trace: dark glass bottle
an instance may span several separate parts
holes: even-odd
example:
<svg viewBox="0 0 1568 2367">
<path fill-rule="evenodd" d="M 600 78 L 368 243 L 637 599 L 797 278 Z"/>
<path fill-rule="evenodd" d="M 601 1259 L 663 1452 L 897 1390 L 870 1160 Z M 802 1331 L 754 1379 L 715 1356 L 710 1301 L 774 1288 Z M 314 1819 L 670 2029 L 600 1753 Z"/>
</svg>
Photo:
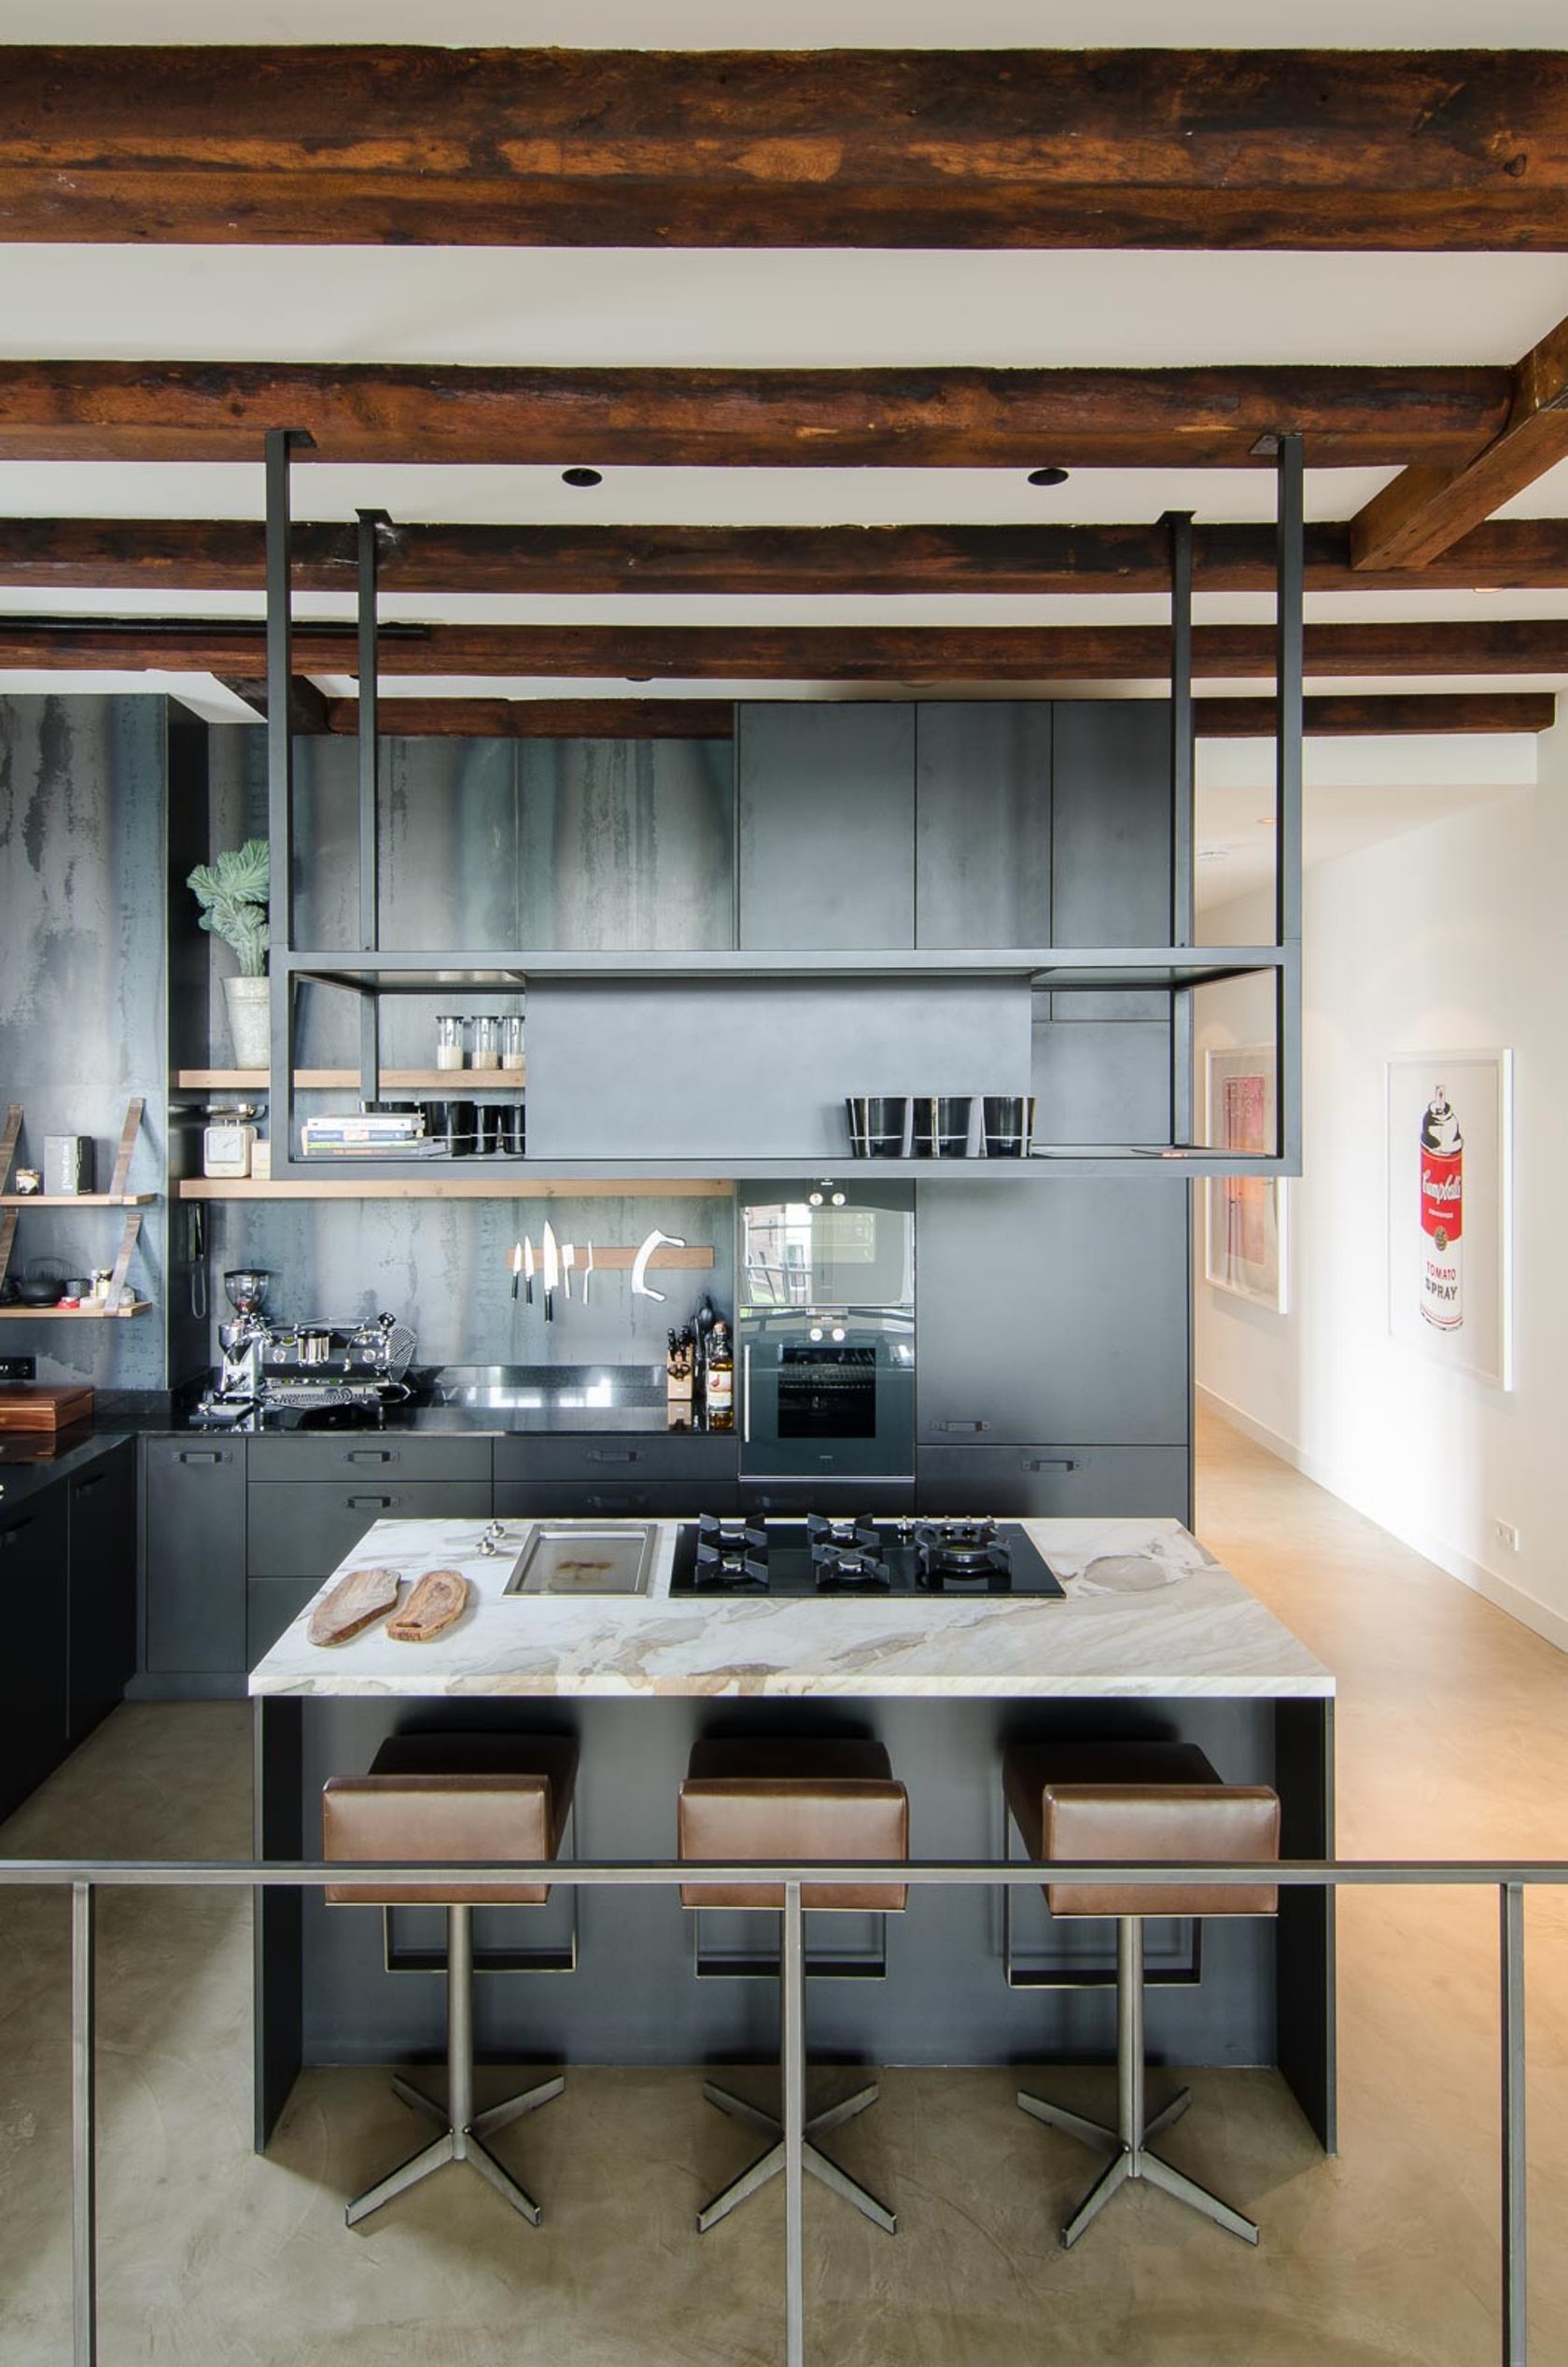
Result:
<svg viewBox="0 0 1568 2367">
<path fill-rule="evenodd" d="M 705 1409 L 707 1428 L 716 1432 L 732 1432 L 735 1427 L 734 1391 L 734 1357 L 728 1324 L 716 1319 L 709 1335 L 705 1373 Z"/>
</svg>

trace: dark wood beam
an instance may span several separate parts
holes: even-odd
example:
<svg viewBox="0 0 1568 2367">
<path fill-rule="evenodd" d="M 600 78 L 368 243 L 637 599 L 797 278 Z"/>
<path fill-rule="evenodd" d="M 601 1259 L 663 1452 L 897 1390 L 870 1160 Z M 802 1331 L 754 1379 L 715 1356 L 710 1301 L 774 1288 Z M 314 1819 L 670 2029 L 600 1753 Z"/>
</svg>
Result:
<svg viewBox="0 0 1568 2367">
<path fill-rule="evenodd" d="M 291 727 L 298 734 L 320 734 L 329 731 L 329 702 L 319 688 L 307 679 L 295 675 L 289 681 L 289 708 Z M 264 679 L 221 678 L 224 686 L 248 706 L 260 722 L 266 720 L 268 709 L 267 685 Z"/>
<path fill-rule="evenodd" d="M 1305 730 L 1309 736 L 1536 734 L 1553 727 L 1558 701 L 1553 693 L 1476 693 L 1428 694 L 1336 694 L 1309 697 L 1305 702 Z M 1277 712 L 1272 699 L 1208 697 L 1194 703 L 1199 737 L 1274 737 Z"/>
<path fill-rule="evenodd" d="M 734 737 L 734 705 L 723 701 L 607 699 L 584 700 L 436 698 L 378 701 L 379 728 L 384 736 L 475 736 L 498 738 L 695 739 L 727 740 Z M 330 733 L 357 735 L 360 707 L 356 699 L 326 701 L 326 727 Z"/>
<path fill-rule="evenodd" d="M 1501 431 L 1480 454 L 1456 470 L 1430 465 L 1409 466 L 1351 521 L 1351 555 L 1357 570 L 1421 569 L 1490 519 L 1494 511 L 1524 490 L 1568 455 L 1568 321 L 1562 322 L 1526 356 L 1517 369 L 1508 416 Z"/>
<path fill-rule="evenodd" d="M 1160 525 L 780 526 L 398 525 L 383 534 L 378 579 L 384 591 L 557 595 L 681 594 L 741 595 L 1164 593 L 1169 587 L 1169 535 Z M 262 591 L 263 529 L 246 520 L 0 519 L 0 584 L 28 589 Z M 1474 530 L 1421 571 L 1423 588 L 1568 588 L 1568 518 L 1497 521 Z M 1195 528 L 1195 585 L 1199 592 L 1272 592 L 1276 574 L 1272 527 L 1235 524 Z M 1307 588 L 1318 593 L 1410 589 L 1408 573 L 1358 571 L 1351 566 L 1349 524 L 1322 522 L 1307 527 Z M 354 590 L 357 532 L 352 525 L 296 524 L 294 581 L 298 590 Z"/>
<path fill-rule="evenodd" d="M 723 625 L 720 626 L 387 624 L 379 633 L 385 679 L 415 677 L 575 678 L 637 681 L 675 679 L 904 682 L 1161 679 L 1169 670 L 1169 633 L 1159 624 L 1023 627 Z M 1568 675 L 1568 620 L 1477 620 L 1458 622 L 1324 623 L 1307 627 L 1307 671 L 1318 677 Z M 256 679 L 259 669 L 261 626 L 228 621 L 0 617 L 0 667 L 208 670 L 225 679 Z M 1194 635 L 1196 670 L 1204 677 L 1271 678 L 1275 661 L 1273 627 L 1261 625 L 1199 625 Z M 301 623 L 294 631 L 295 668 L 309 674 L 354 674 L 358 661 L 355 636 L 346 626 Z"/>
<path fill-rule="evenodd" d="M 1513 386 L 1506 369 L 1213 366 L 1170 370 L 1071 369 L 1056 371 L 900 367 L 865 370 L 581 369 L 77 360 L 0 362 L 0 460 L 256 460 L 267 429 L 285 424 L 315 439 L 301 462 L 376 464 L 907 467 L 1272 467 L 1264 441 L 1283 426 L 1301 430 L 1313 465 L 1462 467 L 1504 427 Z"/>
<path fill-rule="evenodd" d="M 727 739 L 734 735 L 734 707 L 727 703 L 689 700 L 644 701 L 605 699 L 580 701 L 448 698 L 379 702 L 379 727 L 385 736 L 546 737 Z M 1327 695 L 1306 700 L 1306 729 L 1309 736 L 1537 733 L 1552 727 L 1557 705 L 1553 693 L 1487 693 L 1432 695 Z M 1273 737 L 1276 711 L 1271 699 L 1210 697 L 1195 703 L 1199 737 Z M 359 729 L 359 705 L 353 699 L 327 701 L 327 730 L 355 736 Z"/>
<path fill-rule="evenodd" d="M 1568 247 L 1568 58 L 1562 51 L 629 51 L 343 48 L 19 48 L 0 51 L 0 237 L 36 241 L 643 246 L 1467 248 L 1560 251 Z"/>
</svg>

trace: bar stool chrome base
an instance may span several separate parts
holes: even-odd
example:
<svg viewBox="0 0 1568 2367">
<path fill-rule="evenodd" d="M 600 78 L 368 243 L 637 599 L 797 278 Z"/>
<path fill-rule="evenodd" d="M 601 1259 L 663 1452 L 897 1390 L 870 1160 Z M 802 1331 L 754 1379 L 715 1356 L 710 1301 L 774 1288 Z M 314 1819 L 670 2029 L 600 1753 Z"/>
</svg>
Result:
<svg viewBox="0 0 1568 2367">
<path fill-rule="evenodd" d="M 1112 2159 L 1062 2226 L 1063 2247 L 1071 2247 L 1125 2182 L 1143 2178 L 1249 2244 L 1257 2245 L 1260 2232 L 1254 2222 L 1149 2150 L 1149 2140 L 1184 2113 L 1191 2095 L 1183 2089 L 1149 2121 L 1144 2118 L 1144 2035 L 1141 1922 L 1138 1917 L 1118 1918 L 1118 2124 L 1115 2129 L 1022 2091 L 1016 2096 L 1021 2110 L 1093 2148 L 1110 2150 Z"/>
<path fill-rule="evenodd" d="M 855 2206 L 867 2219 L 889 2234 L 897 2234 L 897 2216 L 819 2150 L 813 2140 L 859 2115 L 875 2102 L 880 2090 L 875 2081 L 804 2122 L 803 2168 L 826 2187 Z M 776 2140 L 769 2149 L 698 2212 L 697 2230 L 705 2232 L 784 2170 L 786 2150 L 784 2125 L 777 2117 L 709 2081 L 703 2088 L 704 2098 L 730 2117 L 759 2129 Z"/>
<path fill-rule="evenodd" d="M 398 2074 L 392 2080 L 393 2091 L 407 2107 L 435 2121 L 442 2133 L 345 2206 L 345 2224 L 352 2227 L 449 2163 L 466 2164 L 475 2170 L 532 2226 L 541 2223 L 541 2207 L 490 2151 L 483 2139 L 563 2093 L 565 2082 L 561 2075 L 547 2079 L 477 2114 L 473 2111 L 473 2078 L 470 1908 L 456 1903 L 448 1907 L 447 1988 L 449 2101 L 445 2108 L 413 2081 Z"/>
</svg>

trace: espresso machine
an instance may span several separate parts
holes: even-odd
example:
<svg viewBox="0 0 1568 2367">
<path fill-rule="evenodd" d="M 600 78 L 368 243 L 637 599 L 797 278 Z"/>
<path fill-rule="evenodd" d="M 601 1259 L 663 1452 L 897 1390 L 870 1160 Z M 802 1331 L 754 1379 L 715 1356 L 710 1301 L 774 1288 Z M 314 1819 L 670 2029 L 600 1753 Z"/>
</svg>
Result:
<svg viewBox="0 0 1568 2367">
<path fill-rule="evenodd" d="M 217 1384 L 203 1394 L 197 1410 L 203 1420 L 218 1422 L 287 1409 L 303 1416 L 356 1408 L 371 1418 L 386 1406 L 406 1400 L 411 1394 L 404 1378 L 415 1349 L 414 1332 L 388 1312 L 352 1325 L 317 1321 L 287 1324 L 269 1316 L 265 1306 L 273 1275 L 265 1269 L 232 1269 L 224 1275 L 224 1289 L 234 1317 L 218 1327 L 222 1359 Z"/>
</svg>

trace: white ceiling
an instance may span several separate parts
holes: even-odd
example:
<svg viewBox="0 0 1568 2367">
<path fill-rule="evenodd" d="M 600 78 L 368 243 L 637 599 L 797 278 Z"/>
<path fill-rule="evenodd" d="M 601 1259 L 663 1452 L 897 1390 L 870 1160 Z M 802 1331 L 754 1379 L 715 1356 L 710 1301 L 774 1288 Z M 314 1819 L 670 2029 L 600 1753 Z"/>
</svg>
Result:
<svg viewBox="0 0 1568 2367">
<path fill-rule="evenodd" d="M 1207 363 L 1510 363 L 1568 313 L 1568 256 L 780 253 L 0 245 L 0 362 L 8 357 L 575 365 L 872 366 L 895 363 L 1145 367 Z M 936 0 L 792 0 L 789 8 L 711 0 L 3 0 L 0 39 L 14 41 L 428 42 L 595 47 L 1027 46 L 1317 47 L 1568 46 L 1568 0 L 1495 0 L 1479 23 L 1473 0 L 1320 0 L 1263 7 L 1244 0 L 975 0 L 960 13 Z M 704 523 L 1150 521 L 1173 507 L 1216 523 L 1271 515 L 1272 478 L 1262 470 L 1076 470 L 1064 487 L 1039 492 L 1018 471 L 615 469 L 591 493 L 567 489 L 555 469 L 303 466 L 295 472 L 296 516 L 345 519 L 365 505 L 410 521 Z M 386 616 L 503 621 L 1137 623 L 1164 615 L 1163 603 L 1138 598 L 529 598 L 387 597 Z M 1533 778 L 1534 741 L 1314 742 L 1309 749 L 1309 854 L 1318 858 Z M 0 515 L 260 516 L 258 466 L 0 465 Z M 1201 773 L 1206 893 L 1228 895 L 1256 877 L 1268 752 L 1253 743 L 1206 743 Z M 1309 617 L 1568 616 L 1568 595 L 1415 592 L 1307 603 Z M 46 595 L 0 587 L 0 612 L 259 614 L 248 595 Z M 387 682 L 393 694 L 648 695 L 644 683 Z M 1309 516 L 1351 515 L 1393 472 L 1310 470 Z M 1568 516 L 1568 465 L 1508 505 L 1508 514 Z M 1202 621 L 1254 621 L 1270 613 L 1267 601 L 1229 595 L 1198 601 Z M 659 683 L 660 695 L 765 695 L 769 684 Z M 206 697 L 214 712 L 236 711 L 217 687 L 150 675 L 133 681 Z M 73 677 L 12 675 L 7 689 L 65 688 Z M 345 614 L 341 598 L 301 598 L 302 615 Z M 1374 688 L 1499 688 L 1498 683 L 1416 680 Z M 845 686 L 791 683 L 787 693 L 846 695 Z M 1559 688 L 1566 676 L 1501 686 Z M 1264 685 L 1204 683 L 1256 695 Z"/>
</svg>

